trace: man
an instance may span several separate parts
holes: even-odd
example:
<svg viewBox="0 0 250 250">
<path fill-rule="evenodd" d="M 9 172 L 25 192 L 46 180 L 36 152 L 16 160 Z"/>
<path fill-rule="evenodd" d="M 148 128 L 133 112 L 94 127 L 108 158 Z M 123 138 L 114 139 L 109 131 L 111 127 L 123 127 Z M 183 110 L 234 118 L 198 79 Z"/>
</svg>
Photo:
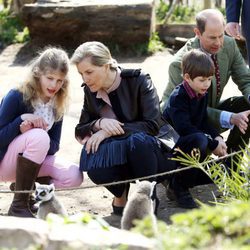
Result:
<svg viewBox="0 0 250 250">
<path fill-rule="evenodd" d="M 239 21 L 241 15 L 241 23 L 243 36 L 245 37 L 246 41 L 247 50 L 248 56 L 248 65 L 250 62 L 250 27 L 249 25 L 250 21 L 250 17 L 249 13 L 250 9 L 250 1 L 248 0 L 226 0 L 226 10 L 227 24 L 225 28 L 227 34 L 239 40 L 241 39 L 241 35 Z"/>
<path fill-rule="evenodd" d="M 212 9 L 207 9 L 198 13 L 196 17 L 196 26 L 194 30 L 196 36 L 188 41 L 175 55 L 169 67 L 169 81 L 163 95 L 163 109 L 165 108 L 169 97 L 174 88 L 182 82 L 181 69 L 181 63 L 183 55 L 188 51 L 194 48 L 199 48 L 214 58 L 216 73 L 212 80 L 211 86 L 208 92 L 208 115 L 214 127 L 218 129 L 218 131 L 223 132 L 227 129 L 231 129 L 226 142 L 227 146 L 227 153 L 238 151 L 241 147 L 244 148 L 249 141 L 250 129 L 248 128 L 250 109 L 249 94 L 250 96 L 250 72 L 243 59 L 237 46 L 234 39 L 224 35 L 224 31 L 225 25 L 223 15 L 218 10 Z M 231 77 L 243 95 L 238 97 L 231 97 L 225 100 L 221 100 L 222 92 L 230 77 Z M 229 167 L 231 167 L 232 161 L 228 160 Z"/>
</svg>

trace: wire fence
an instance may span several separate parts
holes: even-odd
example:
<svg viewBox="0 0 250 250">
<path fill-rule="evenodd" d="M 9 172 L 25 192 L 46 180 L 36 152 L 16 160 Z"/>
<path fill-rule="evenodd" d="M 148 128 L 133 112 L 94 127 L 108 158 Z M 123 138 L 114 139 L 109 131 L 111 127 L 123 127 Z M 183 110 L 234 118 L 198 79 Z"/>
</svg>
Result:
<svg viewBox="0 0 250 250">
<path fill-rule="evenodd" d="M 129 183 L 137 181 L 147 180 L 147 179 L 160 177 L 162 176 L 169 175 L 188 170 L 193 168 L 197 168 L 197 166 L 188 166 L 186 167 L 178 168 L 174 170 L 164 172 L 152 175 L 144 176 L 139 178 L 125 179 L 127 180 L 113 182 L 101 184 L 93 184 L 86 186 L 75 187 L 69 188 L 56 189 L 55 192 L 66 191 L 79 190 L 95 188 L 104 187 Z M 206 161 L 203 162 L 199 164 L 199 167 L 206 166 L 210 164 L 217 163 L 215 162 L 221 161 L 229 157 L 231 157 L 238 154 L 242 152 L 241 150 L 236 152 L 235 152 L 225 155 L 227 156 L 220 157 Z M 0 190 L 0 193 L 32 193 L 35 191 L 33 190 L 20 190 L 16 191 L 6 190 Z"/>
</svg>

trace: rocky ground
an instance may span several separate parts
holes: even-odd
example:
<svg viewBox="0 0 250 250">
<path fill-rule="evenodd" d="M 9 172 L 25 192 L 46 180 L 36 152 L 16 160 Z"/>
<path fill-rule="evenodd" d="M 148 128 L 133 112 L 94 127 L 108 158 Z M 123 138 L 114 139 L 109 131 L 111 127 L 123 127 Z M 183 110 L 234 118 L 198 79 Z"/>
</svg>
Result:
<svg viewBox="0 0 250 250">
<path fill-rule="evenodd" d="M 84 211 L 103 217 L 107 222 L 116 227 L 120 227 L 120 217 L 113 214 L 111 205 L 113 196 L 103 187 L 96 187 L 88 178 L 85 174 L 85 179 L 79 190 L 58 191 L 56 194 L 65 206 L 69 214 L 73 214 Z M 26 45 L 12 45 L 3 50 L 0 55 L 0 99 L 6 94 L 9 89 L 17 85 L 24 77 L 27 69 L 26 66 L 32 58 L 37 48 L 28 44 Z M 74 128 L 78 120 L 83 98 L 83 94 L 80 87 L 81 80 L 73 65 L 70 71 L 71 87 L 71 100 L 69 110 L 65 117 L 62 136 L 61 149 L 58 155 L 72 161 L 78 163 L 81 147 L 74 138 Z M 150 74 L 157 89 L 159 96 L 161 96 L 168 79 L 167 72 L 168 66 L 172 56 L 168 49 L 152 56 L 144 57 L 121 57 L 116 58 L 122 67 L 133 68 L 141 68 Z M 162 185 L 158 185 L 157 189 L 160 200 L 160 204 L 158 214 L 158 218 L 170 224 L 170 219 L 171 215 L 181 212 L 185 212 L 185 209 L 181 209 L 177 207 L 175 202 L 168 200 L 165 194 L 165 189 Z M 200 201 L 207 203 L 214 200 L 213 193 L 217 191 L 214 185 L 205 185 L 192 189 L 193 196 Z M 0 183 L 0 211 L 0 215 L 6 215 L 9 206 L 11 201 L 12 194 L 1 193 L 2 190 L 8 190 L 9 183 Z M 238 92 L 234 85 L 232 85 L 225 90 L 225 95 Z M 131 193 L 134 185 L 132 184 Z"/>
</svg>

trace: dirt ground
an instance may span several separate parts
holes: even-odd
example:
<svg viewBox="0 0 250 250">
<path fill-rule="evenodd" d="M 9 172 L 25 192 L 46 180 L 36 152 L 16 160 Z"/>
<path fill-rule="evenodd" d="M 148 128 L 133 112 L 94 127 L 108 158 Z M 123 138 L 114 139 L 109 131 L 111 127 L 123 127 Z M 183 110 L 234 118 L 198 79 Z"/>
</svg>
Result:
<svg viewBox="0 0 250 250">
<path fill-rule="evenodd" d="M 104 187 L 95 187 L 85 174 L 85 179 L 79 190 L 73 190 L 56 192 L 56 194 L 65 206 L 69 214 L 73 214 L 84 211 L 100 216 L 106 220 L 111 226 L 120 227 L 120 217 L 113 214 L 111 205 L 113 197 Z M 3 50 L 0 55 L 0 100 L 7 93 L 9 89 L 17 85 L 25 75 L 27 69 L 26 65 L 32 58 L 37 48 L 29 45 L 12 45 Z M 58 155 L 74 162 L 79 163 L 79 157 L 81 149 L 81 145 L 77 143 L 74 137 L 74 128 L 78 120 L 83 98 L 83 94 L 80 87 L 81 83 L 81 79 L 73 65 L 70 71 L 71 89 L 71 100 L 69 110 L 64 120 L 63 131 L 62 135 L 61 148 Z M 141 68 L 150 74 L 157 89 L 159 96 L 161 96 L 168 79 L 167 73 L 168 65 L 172 57 L 168 50 L 167 50 L 148 57 L 122 57 L 116 58 L 123 68 Z M 160 183 L 157 187 L 158 197 L 159 195 L 160 203 L 158 214 L 158 218 L 168 223 L 170 222 L 170 216 L 176 213 L 185 212 L 185 209 L 178 208 L 175 202 L 168 200 L 165 194 L 165 189 Z M 213 192 L 217 193 L 214 185 L 210 185 L 200 186 L 191 190 L 195 198 L 205 203 L 214 200 L 213 196 Z M 12 194 L 1 193 L 1 190 L 8 190 L 9 183 L 0 183 L 0 215 L 6 215 L 12 198 Z M 237 91 L 234 86 L 227 91 Z M 131 193 L 133 189 L 134 184 L 132 184 Z M 88 188 L 90 185 L 94 187 Z"/>
</svg>

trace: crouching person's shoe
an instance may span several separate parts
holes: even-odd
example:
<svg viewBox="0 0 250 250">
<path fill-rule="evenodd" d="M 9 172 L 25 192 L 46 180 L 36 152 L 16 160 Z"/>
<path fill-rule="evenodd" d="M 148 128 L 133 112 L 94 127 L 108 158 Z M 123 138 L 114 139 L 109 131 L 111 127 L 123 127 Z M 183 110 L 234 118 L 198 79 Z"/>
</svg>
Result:
<svg viewBox="0 0 250 250">
<path fill-rule="evenodd" d="M 166 192 L 170 195 L 171 193 L 171 199 L 175 198 L 176 201 L 179 207 L 183 208 L 188 209 L 198 208 L 198 206 L 194 200 L 188 188 L 184 187 L 180 184 L 176 183 L 176 181 L 174 181 L 169 185 L 168 189 L 170 189 Z"/>
<path fill-rule="evenodd" d="M 175 195 L 173 191 L 174 190 L 169 187 L 170 183 L 168 180 L 165 180 L 162 182 L 161 183 L 164 187 L 166 191 L 166 195 L 169 200 L 171 201 L 175 201 L 176 199 Z"/>
</svg>

